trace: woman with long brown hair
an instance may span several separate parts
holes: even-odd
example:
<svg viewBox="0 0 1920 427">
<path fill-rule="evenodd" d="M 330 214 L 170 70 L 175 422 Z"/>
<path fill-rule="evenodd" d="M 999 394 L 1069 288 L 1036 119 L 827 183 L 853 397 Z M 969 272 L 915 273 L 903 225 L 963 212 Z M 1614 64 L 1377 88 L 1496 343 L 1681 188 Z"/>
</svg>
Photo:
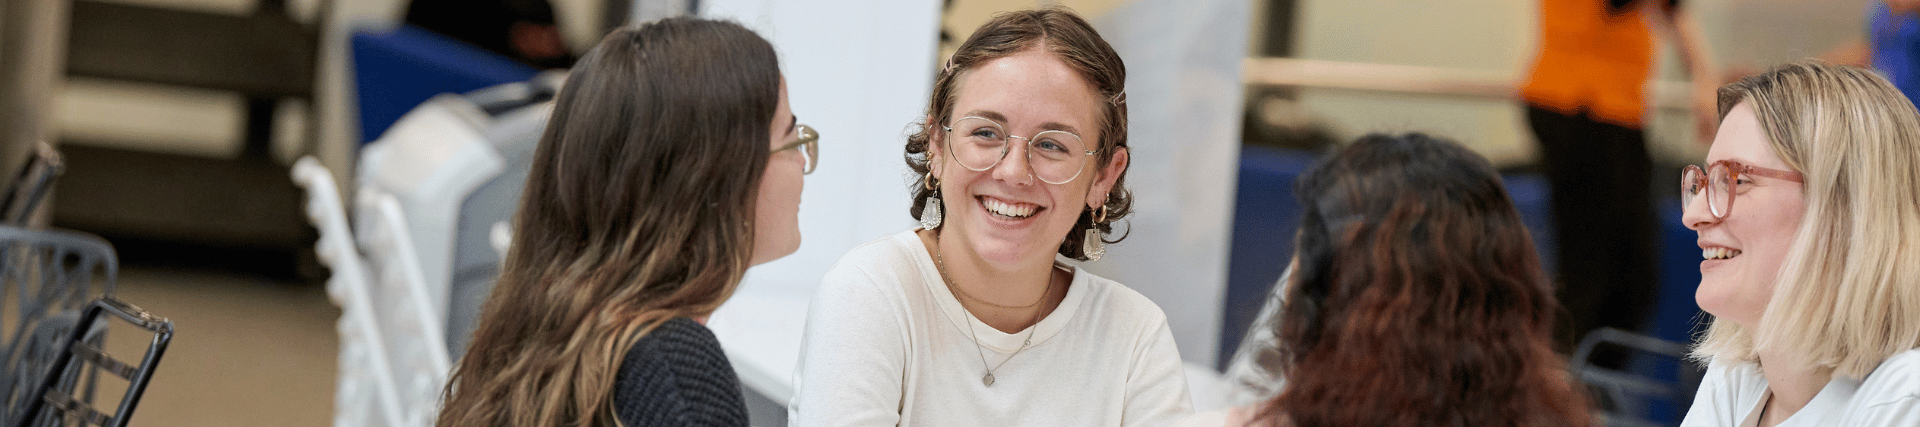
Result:
<svg viewBox="0 0 1920 427">
<path fill-rule="evenodd" d="M 1264 360 L 1283 383 L 1278 395 L 1245 411 L 1231 410 L 1223 424 L 1236 426 L 1585 426 L 1593 424 L 1581 394 L 1574 392 L 1560 358 L 1551 349 L 1551 328 L 1556 305 L 1529 236 L 1498 175 L 1484 158 L 1455 143 L 1417 133 L 1396 136 L 1369 134 L 1312 167 L 1295 186 L 1305 212 L 1297 235 L 1295 267 L 1282 283 L 1282 306 L 1267 325 L 1273 347 L 1249 360 Z M 1195 418 L 1189 425 L 1222 424 Z"/>
<path fill-rule="evenodd" d="M 551 119 L 536 152 L 501 277 L 483 311 L 472 342 L 448 384 L 439 426 L 559 426 L 746 425 L 746 411 L 736 375 L 703 320 L 732 294 L 748 267 L 790 254 L 800 245 L 796 218 L 803 175 L 816 164 L 817 134 L 796 122 L 789 109 L 776 55 L 770 43 L 736 23 L 674 18 L 613 32 L 581 60 L 558 93 Z"/>
<path fill-rule="evenodd" d="M 1062 8 L 1047 8 L 998 14 L 962 43 L 937 78 L 923 124 L 906 140 L 906 161 L 915 173 L 913 214 L 922 224 L 853 249 L 829 270 L 812 300 L 790 409 L 792 424 L 803 426 L 891 426 L 895 425 L 1148 426 L 1169 424 L 1191 410 L 1184 375 L 1165 315 L 1152 301 L 1120 284 L 1059 261 L 1058 257 L 1099 259 L 1114 222 L 1126 216 L 1133 201 L 1122 183 L 1128 162 L 1124 63 L 1085 20 Z"/>
</svg>

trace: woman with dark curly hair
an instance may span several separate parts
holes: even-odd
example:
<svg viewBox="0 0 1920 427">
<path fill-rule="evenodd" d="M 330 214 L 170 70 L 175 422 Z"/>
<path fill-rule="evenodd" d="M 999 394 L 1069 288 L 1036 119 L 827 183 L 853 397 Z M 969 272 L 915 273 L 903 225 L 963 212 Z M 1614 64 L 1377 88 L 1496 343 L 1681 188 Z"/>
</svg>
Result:
<svg viewBox="0 0 1920 427">
<path fill-rule="evenodd" d="M 1308 170 L 1295 189 L 1305 211 L 1297 237 L 1295 267 L 1282 284 L 1282 306 L 1266 325 L 1272 347 L 1236 358 L 1263 364 L 1270 376 L 1281 378 L 1277 396 L 1253 407 L 1194 417 L 1189 425 L 1308 426 L 1592 426 L 1583 395 L 1573 390 L 1560 358 L 1552 351 L 1551 332 L 1556 305 L 1528 234 L 1498 175 L 1485 159 L 1453 142 L 1414 133 L 1397 136 L 1376 134 L 1363 137 Z"/>
</svg>

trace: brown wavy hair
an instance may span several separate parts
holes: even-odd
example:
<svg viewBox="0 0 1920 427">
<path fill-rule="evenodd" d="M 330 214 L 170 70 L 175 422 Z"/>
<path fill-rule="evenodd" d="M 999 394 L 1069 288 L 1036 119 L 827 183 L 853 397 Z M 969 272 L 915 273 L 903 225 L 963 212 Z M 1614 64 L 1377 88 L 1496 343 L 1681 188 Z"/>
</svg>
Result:
<svg viewBox="0 0 1920 427">
<path fill-rule="evenodd" d="M 769 157 L 768 140 L 781 82 L 776 53 L 768 42 L 737 23 L 675 18 L 615 31 L 582 58 L 557 95 L 550 121 L 537 149 L 515 221 L 513 241 L 499 281 L 485 305 L 470 346 L 447 384 L 438 426 L 617 426 L 610 402 L 620 363 L 637 340 L 668 319 L 708 315 L 732 294 L 750 262 L 757 189 Z"/>
<path fill-rule="evenodd" d="M 1280 426 L 1592 426 L 1585 399 L 1573 389 L 1560 358 L 1551 351 L 1551 328 L 1556 304 L 1524 225 L 1498 176 L 1485 159 L 1450 141 L 1413 133 L 1396 136 L 1377 134 L 1365 136 L 1312 167 L 1297 183 L 1296 193 L 1305 210 L 1297 238 L 1298 267 L 1288 288 L 1285 310 L 1273 321 L 1286 389 L 1259 409 L 1259 418 Z"/>
<path fill-rule="evenodd" d="M 1035 48 L 1042 48 L 1055 55 L 1090 84 L 1103 100 L 1098 145 L 1094 177 L 1098 178 L 1117 150 L 1127 147 L 1127 107 L 1124 94 L 1126 71 L 1121 57 L 1086 21 L 1066 7 L 1053 6 L 996 14 L 961 44 L 936 77 L 926 114 L 934 122 L 914 124 L 918 128 L 907 138 L 904 160 L 918 176 L 911 186 L 913 199 L 909 213 L 918 220 L 933 190 L 929 190 L 930 168 L 929 143 L 942 124 L 951 120 L 961 78 L 977 67 L 994 59 L 1010 56 Z M 1073 230 L 1097 227 L 1104 236 L 1112 232 L 1112 224 L 1130 214 L 1134 198 L 1124 184 L 1126 171 L 1122 170 L 1104 204 L 1108 215 L 1096 224 L 1092 210 L 1083 209 Z M 1070 232 L 1058 250 L 1058 254 L 1083 261 L 1083 233 Z M 1121 235 L 1104 242 L 1117 243 L 1126 237 Z"/>
</svg>

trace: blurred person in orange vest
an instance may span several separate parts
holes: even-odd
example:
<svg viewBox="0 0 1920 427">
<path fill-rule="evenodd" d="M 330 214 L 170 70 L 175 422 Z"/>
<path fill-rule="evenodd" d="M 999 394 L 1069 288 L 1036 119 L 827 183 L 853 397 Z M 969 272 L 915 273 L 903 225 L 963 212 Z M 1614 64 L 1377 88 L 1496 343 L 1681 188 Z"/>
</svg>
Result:
<svg viewBox="0 0 1920 427">
<path fill-rule="evenodd" d="M 1588 332 L 1603 326 L 1636 331 L 1654 303 L 1656 270 L 1654 253 L 1651 184 L 1652 166 L 1643 129 L 1649 107 L 1646 84 L 1653 72 L 1656 33 L 1675 46 L 1694 81 L 1691 98 L 1701 137 L 1713 136 L 1715 91 L 1720 79 L 1699 29 L 1678 0 L 1540 0 L 1541 34 L 1538 54 L 1520 93 L 1527 107 L 1527 121 L 1539 145 L 1543 169 L 1551 184 L 1553 214 L 1558 245 L 1558 297 L 1571 317 L 1556 330 L 1562 352 Z"/>
</svg>

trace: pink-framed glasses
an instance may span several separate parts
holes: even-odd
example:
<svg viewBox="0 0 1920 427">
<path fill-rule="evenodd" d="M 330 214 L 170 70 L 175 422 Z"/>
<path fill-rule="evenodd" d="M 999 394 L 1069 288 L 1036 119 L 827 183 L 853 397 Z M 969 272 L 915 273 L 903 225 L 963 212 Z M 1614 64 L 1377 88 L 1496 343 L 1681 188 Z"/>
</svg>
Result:
<svg viewBox="0 0 1920 427">
<path fill-rule="evenodd" d="M 1749 165 L 1733 160 L 1721 160 L 1710 164 L 1704 171 L 1699 166 L 1691 165 L 1684 167 L 1681 181 L 1682 199 L 1683 206 L 1691 202 L 1693 198 L 1705 191 L 1710 212 L 1715 218 L 1725 218 L 1731 211 L 1734 199 L 1733 186 L 1744 176 L 1757 176 L 1784 180 L 1800 183 L 1804 182 L 1802 174 L 1792 171 L 1767 168 Z"/>
</svg>

